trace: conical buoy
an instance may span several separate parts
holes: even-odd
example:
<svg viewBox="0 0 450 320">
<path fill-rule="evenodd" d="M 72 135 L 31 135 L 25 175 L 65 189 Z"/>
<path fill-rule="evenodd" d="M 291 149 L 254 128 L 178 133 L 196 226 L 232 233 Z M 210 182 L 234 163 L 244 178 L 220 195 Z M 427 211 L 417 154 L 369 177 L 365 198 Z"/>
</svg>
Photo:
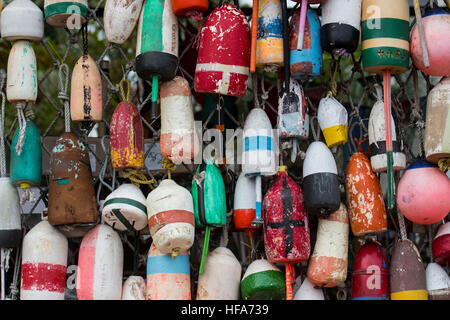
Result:
<svg viewBox="0 0 450 320">
<path fill-rule="evenodd" d="M 44 0 L 44 8 L 45 18 L 47 23 L 52 26 L 59 27 L 67 27 L 70 29 L 73 27 L 77 29 L 81 27 L 86 21 L 88 13 L 89 8 L 88 4 L 88 0 Z M 75 25 L 79 22 L 79 26 Z"/>
<path fill-rule="evenodd" d="M 260 259 L 252 262 L 248 267 L 241 281 L 241 295 L 244 300 L 281 300 L 285 298 L 285 293 L 286 287 L 283 273 L 274 265 L 264 259 Z"/>
<path fill-rule="evenodd" d="M 435 263 L 429 263 L 426 269 L 426 279 L 428 295 L 430 300 L 450 300 L 450 278 L 447 273 L 439 264 Z"/>
<path fill-rule="evenodd" d="M 9 177 L 0 177 L 0 203 L 2 204 L 0 207 L 0 248 L 10 248 L 19 247 L 22 238 L 21 219 L 21 214 L 18 194 L 17 189 L 13 186 Z"/>
<path fill-rule="evenodd" d="M 37 41 L 41 40 L 44 34 L 44 19 L 42 11 L 35 3 L 29 0 L 14 0 L 7 5 L 1 12 L 1 37 L 6 40 L 11 41 L 22 40 Z"/>
<path fill-rule="evenodd" d="M 413 164 L 409 166 L 400 180 L 398 185 L 397 196 L 397 205 L 399 209 L 405 216 L 409 220 L 415 223 L 427 225 L 436 223 L 446 217 L 450 210 L 450 181 L 446 175 L 435 165 L 423 160 L 418 159 Z"/>
<path fill-rule="evenodd" d="M 317 118 L 318 118 L 318 122 L 324 136 L 327 146 L 330 148 L 347 143 L 348 139 L 348 114 L 346 109 L 340 102 L 330 95 L 321 99 L 319 104 Z"/>
<path fill-rule="evenodd" d="M 432 243 L 432 250 L 434 261 L 443 266 L 450 265 L 450 222 L 448 222 L 442 225 L 441 225 L 436 234 L 434 239 Z"/>
<path fill-rule="evenodd" d="M 325 300 L 325 298 L 323 292 L 321 288 L 315 288 L 313 284 L 311 283 L 307 277 L 306 277 L 300 287 L 295 294 L 293 300 Z"/>
<path fill-rule="evenodd" d="M 119 45 L 124 43 L 128 39 L 132 32 L 138 21 L 142 6 L 144 0 L 107 0 L 104 9 L 103 19 L 105 34 L 108 41 Z"/>
<path fill-rule="evenodd" d="M 129 276 L 123 285 L 122 292 L 122 300 L 146 300 L 146 285 L 145 281 L 142 277 L 138 276 Z"/>
</svg>

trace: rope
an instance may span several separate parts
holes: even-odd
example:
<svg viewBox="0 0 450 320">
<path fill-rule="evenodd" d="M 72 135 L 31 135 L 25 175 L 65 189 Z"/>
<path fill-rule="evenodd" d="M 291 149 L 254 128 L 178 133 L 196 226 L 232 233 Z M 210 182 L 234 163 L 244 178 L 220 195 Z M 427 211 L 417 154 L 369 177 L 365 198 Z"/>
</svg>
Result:
<svg viewBox="0 0 450 320">
<path fill-rule="evenodd" d="M 27 202 L 36 202 L 36 197 L 34 193 L 32 191 L 30 187 L 21 188 L 23 192 L 20 198 L 20 202 L 22 206 L 23 205 Z"/>
<path fill-rule="evenodd" d="M 398 209 L 397 208 L 397 212 L 400 229 L 400 235 L 402 240 L 403 240 L 407 239 L 407 235 L 405 223 L 404 217 L 400 210 Z"/>
<path fill-rule="evenodd" d="M 59 66 L 58 74 L 59 78 L 59 88 L 58 97 L 64 106 L 65 124 L 65 132 L 70 132 L 70 120 L 71 122 L 69 103 L 70 99 L 67 93 L 68 86 L 69 80 L 69 70 L 68 65 L 64 63 Z"/>
<path fill-rule="evenodd" d="M 15 262 L 13 279 L 12 283 L 10 285 L 10 300 L 17 300 L 17 297 L 19 293 L 19 290 L 17 285 L 19 277 L 19 273 L 21 268 L 21 248 L 20 246 L 17 250 L 16 254 L 16 258 Z"/>
<path fill-rule="evenodd" d="M 269 97 L 269 92 L 265 90 L 264 85 L 265 82 L 264 73 L 262 73 L 261 84 L 261 89 L 262 93 L 261 97 L 262 101 L 262 107 L 265 111 L 266 100 L 267 101 Z"/>
<path fill-rule="evenodd" d="M 318 117 L 314 115 L 314 116 L 311 117 L 310 120 L 311 131 L 313 135 L 313 137 L 315 141 L 319 141 L 320 139 L 320 131 L 321 133 L 320 127 L 318 124 Z M 315 126 L 314 125 L 314 121 L 315 119 L 317 123 L 317 127 Z"/>
<path fill-rule="evenodd" d="M 171 160 L 164 158 L 163 157 L 161 167 L 166 170 L 168 171 L 168 179 L 171 179 L 171 172 L 176 169 L 175 168 L 174 164 Z"/>
<path fill-rule="evenodd" d="M 1 108 L 0 129 L 0 171 L 1 177 L 5 177 L 6 175 L 6 153 L 5 149 L 4 132 L 5 109 L 5 105 L 6 99 L 5 95 L 3 91 L 2 90 L 0 93 L 2 101 L 1 102 Z"/>
<path fill-rule="evenodd" d="M 111 186 L 104 181 L 104 178 L 108 164 L 109 164 L 110 150 L 105 144 L 105 139 L 110 137 L 106 135 L 102 137 L 101 142 L 102 148 L 105 154 L 105 159 L 103 163 L 102 167 L 99 173 L 99 178 L 100 184 L 97 193 L 97 204 L 100 204 L 100 195 L 102 187 L 102 186 L 106 186 L 111 192 L 114 191 L 115 181 L 115 170 L 113 170 L 112 178 L 112 182 Z"/>
<path fill-rule="evenodd" d="M 24 113 L 25 103 L 23 102 L 18 102 L 16 105 L 17 113 L 17 117 L 19 125 L 19 137 L 16 144 L 15 149 L 17 153 L 19 156 L 21 155 L 23 146 L 25 141 L 26 123 L 26 119 Z"/>
<path fill-rule="evenodd" d="M 119 84 L 122 97 L 122 100 L 125 101 L 129 102 L 130 100 L 130 81 L 127 79 L 122 79 Z M 127 90 L 126 95 L 123 86 L 124 83 L 128 84 L 127 85 Z"/>
<path fill-rule="evenodd" d="M 128 178 L 131 182 L 132 183 L 139 187 L 141 184 L 145 184 L 149 186 L 151 189 L 155 189 L 154 188 L 152 184 L 155 183 L 154 179 L 148 180 L 144 173 L 143 174 L 140 170 L 133 168 L 128 168 L 123 171 L 123 176 L 124 178 Z"/>
</svg>

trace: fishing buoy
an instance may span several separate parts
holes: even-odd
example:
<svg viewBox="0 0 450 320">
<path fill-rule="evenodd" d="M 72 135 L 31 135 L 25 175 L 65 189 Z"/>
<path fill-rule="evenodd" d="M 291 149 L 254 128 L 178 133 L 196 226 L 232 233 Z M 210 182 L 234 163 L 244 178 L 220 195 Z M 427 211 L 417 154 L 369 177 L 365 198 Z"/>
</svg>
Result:
<svg viewBox="0 0 450 320">
<path fill-rule="evenodd" d="M 299 36 L 297 41 L 297 45 L 296 49 L 300 51 L 304 49 L 304 39 L 307 34 L 306 26 L 307 22 L 307 12 L 309 8 L 308 4 L 322 4 L 326 2 L 328 0 L 292 0 L 296 2 L 301 2 L 301 7 L 299 10 L 299 22 L 297 22 L 299 32 L 298 33 Z"/>
<path fill-rule="evenodd" d="M 150 192 L 146 201 L 147 205 L 148 221 L 149 228 L 154 244 L 162 254 L 173 254 L 174 256 L 180 251 L 187 251 L 192 245 L 194 240 L 195 234 L 193 199 L 188 190 L 179 186 L 174 180 L 166 179 L 161 181 L 157 188 Z"/>
<path fill-rule="evenodd" d="M 321 45 L 323 49 L 331 53 L 335 54 L 340 51 L 343 51 L 342 54 L 352 54 L 358 47 L 360 35 L 361 9 L 361 0 L 327 0 L 322 6 L 321 33 Z"/>
<path fill-rule="evenodd" d="M 152 117 L 156 119 L 158 88 L 158 81 L 159 77 L 163 81 L 168 81 L 174 79 L 178 63 L 178 22 L 176 17 L 173 12 L 171 0 L 145 0 L 139 20 L 136 49 L 135 70 L 141 79 L 152 81 Z"/>
<path fill-rule="evenodd" d="M 408 168 L 403 175 L 399 182 L 397 194 L 397 204 L 398 208 L 404 215 L 407 219 L 415 223 L 426 225 L 433 224 L 445 218 L 450 211 L 450 179 L 435 165 L 423 160 L 417 159 Z"/>
<path fill-rule="evenodd" d="M 7 5 L 1 12 L 1 35 L 2 39 L 10 41 L 23 40 L 36 41 L 40 41 L 44 34 L 44 19 L 42 11 L 35 3 L 29 0 L 14 0 Z"/>
<path fill-rule="evenodd" d="M 369 119 L 369 124 L 368 131 L 369 139 L 370 159 L 373 171 L 376 172 L 386 172 L 388 168 L 388 162 L 386 150 L 386 131 L 384 109 L 384 102 L 381 94 L 381 90 L 377 90 L 378 94 L 378 99 L 372 108 Z M 400 149 L 400 143 L 397 139 L 394 120 L 391 115 L 391 133 L 392 141 L 393 163 L 393 170 L 397 171 L 405 169 L 406 165 L 406 156 Z"/>
<path fill-rule="evenodd" d="M 379 243 L 375 242 L 369 242 L 362 246 L 357 253 L 356 258 L 354 262 L 352 276 L 352 300 L 389 300 L 389 270 L 386 258 L 383 249 Z"/>
<path fill-rule="evenodd" d="M 426 282 L 427 286 L 428 296 L 430 300 L 450 300 L 450 278 L 447 273 L 439 264 L 435 263 L 429 263 L 426 269 Z"/>
<path fill-rule="evenodd" d="M 330 148 L 347 143 L 348 139 L 348 113 L 344 106 L 332 96 L 330 95 L 321 99 L 319 104 L 317 116 L 318 122 L 324 136 L 327 146 Z"/>
<path fill-rule="evenodd" d="M 175 163 L 188 163 L 196 156 L 199 151 L 199 147 L 198 138 L 195 131 L 194 124 L 194 115 L 192 101 L 192 96 L 189 84 L 186 79 L 177 76 L 173 80 L 163 83 L 160 88 L 161 104 L 161 133 L 160 140 L 161 152 L 164 158 L 168 159 Z"/>
<path fill-rule="evenodd" d="M 235 189 L 234 198 L 234 208 L 233 217 L 234 227 L 238 230 L 242 230 L 251 232 L 255 230 L 262 225 L 254 226 L 253 227 L 252 222 L 256 216 L 256 199 L 255 184 L 256 182 L 254 177 L 247 177 L 242 171 L 237 181 Z"/>
<path fill-rule="evenodd" d="M 203 272 L 204 265 L 209 244 L 210 232 L 211 227 L 224 227 L 226 224 L 226 218 L 227 212 L 225 187 L 221 171 L 217 168 L 215 164 L 207 162 L 207 164 L 203 163 L 198 167 L 192 182 L 192 196 L 194 205 L 195 223 L 196 227 L 206 227 L 203 249 L 199 272 L 200 276 Z"/>
<path fill-rule="evenodd" d="M 283 273 L 273 264 L 264 259 L 260 259 L 252 262 L 247 268 L 241 281 L 241 297 L 245 300 L 281 300 L 285 298 L 286 286 Z"/>
<path fill-rule="evenodd" d="M 255 59 L 256 67 L 261 68 L 268 66 L 284 66 L 283 44 L 282 21 L 281 0 L 258 0 L 257 31 L 256 52 Z"/>
<path fill-rule="evenodd" d="M 290 28 L 290 39 L 289 43 L 290 51 L 290 70 L 292 78 L 299 80 L 307 80 L 319 77 L 321 73 L 323 61 L 320 34 L 320 22 L 318 17 L 314 10 L 309 7 L 307 10 L 304 27 L 304 34 L 299 30 L 300 10 L 295 11 L 290 21 L 289 30 Z M 299 40 L 303 37 L 302 46 L 302 50 L 297 50 Z"/>
<path fill-rule="evenodd" d="M 103 221 L 115 229 L 121 231 L 127 230 L 132 232 L 144 229 L 147 225 L 147 214 L 146 199 L 140 188 L 132 184 L 123 184 L 107 196 L 103 205 L 102 213 Z"/>
<path fill-rule="evenodd" d="M 432 243 L 432 250 L 433 258 L 435 262 L 443 266 L 450 265 L 450 222 L 447 222 L 439 227 L 438 231 L 435 236 Z"/>
<path fill-rule="evenodd" d="M 128 100 L 129 98 L 127 94 L 127 98 L 123 101 L 119 103 L 114 111 L 110 124 L 110 136 L 111 160 L 113 168 L 118 171 L 128 168 L 143 169 L 145 160 L 144 139 L 144 131 L 141 117 L 137 108 L 133 103 Z"/>
<path fill-rule="evenodd" d="M 197 62 L 195 72 L 195 92 L 213 93 L 239 97 L 243 97 L 247 89 L 247 84 L 249 76 L 250 52 L 250 28 L 247 19 L 241 10 L 235 6 L 230 4 L 225 4 L 214 9 L 206 19 L 201 30 L 199 38 L 199 45 Z"/>
<path fill-rule="evenodd" d="M 82 240 L 79 251 L 77 277 L 76 284 L 77 296 L 79 300 L 120 300 L 122 296 L 123 258 L 123 246 L 119 234 L 107 225 L 101 224 L 95 227 L 85 234 Z"/>
<path fill-rule="evenodd" d="M 349 218 L 352 231 L 355 236 L 360 236 L 371 233 L 379 233 L 387 230 L 387 216 L 380 184 L 378 179 L 372 169 L 369 159 L 363 153 L 357 152 L 352 155 L 347 166 L 346 177 L 346 186 L 347 204 L 349 211 Z"/>
<path fill-rule="evenodd" d="M 119 45 L 124 43 L 130 36 L 138 21 L 142 6 L 144 0 L 121 0 L 117 1 L 111 0 L 107 0 L 104 9 L 103 19 L 105 34 L 108 41 Z"/>
<path fill-rule="evenodd" d="M 317 286 L 322 287 L 334 287 L 346 280 L 347 276 L 348 254 L 348 242 L 349 228 L 347 208 L 342 202 L 340 208 L 334 212 L 326 219 L 319 217 L 317 239 L 314 247 L 314 251 L 309 262 L 307 272 L 308 279 Z"/>
<path fill-rule="evenodd" d="M 224 247 L 219 247 L 209 253 L 206 259 L 204 273 L 200 275 L 199 274 L 196 300 L 239 300 L 240 292 L 241 267 L 240 263 L 234 255 L 232 251 Z"/>
<path fill-rule="evenodd" d="M 86 22 L 89 8 L 88 4 L 88 0 L 73 0 L 69 1 L 65 0 L 44 0 L 44 10 L 46 22 L 50 25 L 56 27 L 69 27 L 67 28 L 72 29 L 71 27 L 79 28 Z M 76 26 L 78 21 L 80 26 Z"/>
<path fill-rule="evenodd" d="M 22 238 L 20 204 L 17 189 L 13 186 L 9 177 L 3 176 L 0 179 L 0 203 L 2 204 L 0 207 L 0 248 L 10 248 L 19 247 Z"/>
<path fill-rule="evenodd" d="M 68 251 L 68 241 L 66 237 L 54 227 L 49 224 L 48 220 L 43 220 L 31 229 L 25 236 L 23 240 L 22 252 L 20 300 L 64 300 L 64 296 L 66 284 L 66 274 Z"/>
<path fill-rule="evenodd" d="M 446 159 L 450 158 L 450 76 L 446 76 L 429 92 L 427 100 L 425 135 L 425 153 L 427 161 L 437 164 L 441 159 Z"/>
<path fill-rule="evenodd" d="M 408 239 L 399 240 L 395 245 L 391 260 L 390 273 L 390 292 L 391 300 L 428 300 L 428 296 L 426 284 L 426 276 L 424 267 L 419 253 L 416 247 L 412 241 Z"/>
<path fill-rule="evenodd" d="M 22 147 L 22 151 L 19 155 L 16 149 L 19 139 L 20 133 L 20 129 L 18 126 L 14 134 L 11 146 L 11 151 L 10 172 L 11 182 L 14 186 L 24 188 L 36 187 L 40 186 L 42 174 L 42 153 L 41 138 L 38 129 L 32 120 L 26 120 L 26 125 L 23 144 Z"/>
<path fill-rule="evenodd" d="M 339 209 L 340 205 L 340 194 L 337 168 L 335 160 L 332 153 L 324 143 L 319 141 L 315 141 L 310 144 L 306 152 L 306 156 L 303 165 L 303 184 L 305 204 L 308 212 L 326 218 L 333 212 Z"/>
<path fill-rule="evenodd" d="M 313 284 L 311 283 L 307 277 L 306 277 L 300 287 L 295 294 L 293 300 L 325 300 L 325 298 L 323 292 L 321 288 L 315 288 Z"/>
<path fill-rule="evenodd" d="M 86 54 L 81 56 L 76 63 L 72 73 L 71 84 L 70 107 L 71 121 L 92 121 L 97 122 L 102 121 L 103 108 L 102 99 L 102 86 L 100 73 L 96 64 L 90 55 Z"/>
<path fill-rule="evenodd" d="M 427 50 L 429 65 L 428 67 L 425 66 L 423 53 L 418 29 L 418 24 L 416 23 L 411 34 L 410 49 L 412 60 L 415 66 L 425 73 L 434 76 L 445 76 L 450 74 L 450 45 L 449 41 L 442 41 L 442 35 L 450 34 L 450 13 L 439 8 L 435 8 L 425 13 L 422 19 L 424 38 L 427 45 Z"/>
<path fill-rule="evenodd" d="M 123 285 L 122 292 L 122 300 L 146 300 L 146 285 L 145 281 L 142 277 L 138 276 L 129 276 Z"/>
<path fill-rule="evenodd" d="M 191 298 L 190 266 L 188 253 L 184 251 L 180 251 L 178 255 L 174 258 L 169 255 L 162 254 L 153 243 L 152 244 L 149 250 L 147 264 L 147 300 L 190 300 Z"/>
<path fill-rule="evenodd" d="M 57 139 L 51 155 L 51 168 L 49 180 L 48 203 L 48 221 L 53 225 L 60 225 L 80 223 L 93 223 L 97 222 L 98 216 L 96 200 L 90 167 L 89 156 L 86 146 L 81 142 L 75 134 L 69 132 L 65 132 Z"/>
<path fill-rule="evenodd" d="M 202 14 L 208 10 L 208 0 L 171 0 L 173 8 L 175 15 L 180 16 L 192 17 L 196 20 L 202 20 Z"/>
</svg>

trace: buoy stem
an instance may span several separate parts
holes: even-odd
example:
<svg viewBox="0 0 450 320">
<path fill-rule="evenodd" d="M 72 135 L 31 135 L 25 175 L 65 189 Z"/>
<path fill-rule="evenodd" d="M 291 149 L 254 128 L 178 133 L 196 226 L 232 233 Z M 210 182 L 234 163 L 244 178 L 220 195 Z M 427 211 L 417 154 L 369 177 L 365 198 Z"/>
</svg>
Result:
<svg viewBox="0 0 450 320">
<path fill-rule="evenodd" d="M 298 39 L 297 46 L 297 50 L 302 50 L 303 48 L 304 36 L 306 17 L 308 2 L 308 0 L 303 0 L 301 6 L 300 18 L 299 27 Z"/>
<path fill-rule="evenodd" d="M 394 205 L 394 188 L 393 165 L 392 139 L 391 116 L 391 70 L 384 70 L 383 73 L 384 100 L 385 132 L 386 130 L 386 142 L 387 164 L 388 193 L 388 200 L 387 198 L 388 205 L 388 209 L 393 209 Z"/>
<path fill-rule="evenodd" d="M 210 226 L 208 225 L 206 226 L 204 242 L 202 253 L 201 262 L 199 270 L 199 275 L 203 274 L 204 270 L 204 266 L 206 258 L 208 252 L 210 236 Z"/>
<path fill-rule="evenodd" d="M 158 76 L 156 75 L 154 75 L 152 79 L 152 118 L 154 119 L 156 118 L 157 108 L 158 87 Z"/>
<path fill-rule="evenodd" d="M 261 202 L 262 198 L 261 189 L 261 177 L 259 174 L 255 179 L 255 183 L 256 201 L 256 216 L 254 220 L 252 222 L 252 226 L 256 227 L 262 224 L 263 222 L 261 214 Z"/>
<path fill-rule="evenodd" d="M 421 45 L 424 64 L 426 68 L 430 67 L 427 47 L 426 40 L 424 35 L 424 31 L 422 22 L 422 18 L 420 9 L 420 5 L 418 0 L 414 0 L 414 9 L 418 27 L 418 29 L 420 40 Z"/>
<path fill-rule="evenodd" d="M 293 267 L 291 263 L 286 263 L 286 300 L 293 300 L 292 283 L 292 276 L 291 278 L 292 272 L 292 267 Z"/>
<path fill-rule="evenodd" d="M 253 0 L 252 24 L 251 45 L 251 53 L 250 68 L 250 72 L 253 73 L 256 71 L 256 49 L 257 45 L 258 13 L 258 0 Z"/>
</svg>

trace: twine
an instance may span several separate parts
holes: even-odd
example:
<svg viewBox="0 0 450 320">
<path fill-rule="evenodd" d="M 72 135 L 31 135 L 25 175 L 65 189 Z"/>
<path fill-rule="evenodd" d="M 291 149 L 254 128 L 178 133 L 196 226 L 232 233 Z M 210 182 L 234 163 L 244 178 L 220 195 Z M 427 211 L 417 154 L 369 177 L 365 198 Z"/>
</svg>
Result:
<svg viewBox="0 0 450 320">
<path fill-rule="evenodd" d="M 61 64 L 58 71 L 59 81 L 59 87 L 60 91 L 58 93 L 58 97 L 64 106 L 65 122 L 65 132 L 70 132 L 70 120 L 71 120 L 70 116 L 69 99 L 70 99 L 67 93 L 68 86 L 69 80 L 69 69 L 67 65 L 68 64 L 62 63 L 64 64 Z"/>
</svg>

